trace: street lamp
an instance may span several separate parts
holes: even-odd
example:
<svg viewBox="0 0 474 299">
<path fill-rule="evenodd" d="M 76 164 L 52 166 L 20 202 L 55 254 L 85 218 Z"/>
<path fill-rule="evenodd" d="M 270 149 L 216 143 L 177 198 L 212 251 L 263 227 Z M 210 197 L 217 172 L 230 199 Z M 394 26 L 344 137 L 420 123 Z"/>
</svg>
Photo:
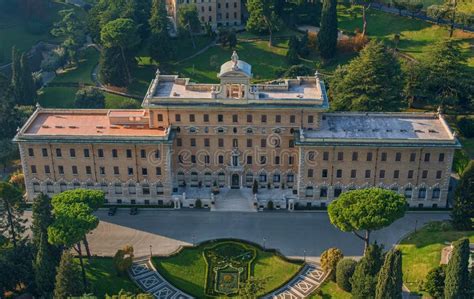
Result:
<svg viewBox="0 0 474 299">
<path fill-rule="evenodd" d="M 192 244 L 194 248 L 195 245 L 195 236 L 193 233 L 192 238 Z"/>
<path fill-rule="evenodd" d="M 150 259 L 152 256 L 152 245 L 151 244 L 149 245 L 150 251 Z"/>
<path fill-rule="evenodd" d="M 263 237 L 263 248 L 266 249 L 266 239 L 267 238 Z"/>
<path fill-rule="evenodd" d="M 304 254 L 304 262 L 306 262 L 306 250 L 305 249 L 303 250 Z"/>
</svg>

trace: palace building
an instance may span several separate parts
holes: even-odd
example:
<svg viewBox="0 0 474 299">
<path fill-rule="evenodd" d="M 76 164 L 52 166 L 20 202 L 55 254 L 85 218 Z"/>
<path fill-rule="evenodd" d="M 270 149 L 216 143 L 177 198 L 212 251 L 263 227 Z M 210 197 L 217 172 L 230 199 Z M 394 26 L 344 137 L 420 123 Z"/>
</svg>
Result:
<svg viewBox="0 0 474 299">
<path fill-rule="evenodd" d="M 329 104 L 324 84 L 318 75 L 278 80 L 262 84 L 252 84 L 252 67 L 233 53 L 232 59 L 222 65 L 218 74 L 220 84 L 203 84 L 173 75 L 164 75 L 157 71 L 144 98 L 141 109 L 134 110 L 80 109 L 48 109 L 39 107 L 14 138 L 19 145 L 26 186 L 28 200 L 32 200 L 40 192 L 50 195 L 72 188 L 91 188 L 104 190 L 108 203 L 147 204 L 165 204 L 171 202 L 180 206 L 194 206 L 196 199 L 211 207 L 231 194 L 248 200 L 254 206 L 265 206 L 271 199 L 277 208 L 286 208 L 296 204 L 306 206 L 324 206 L 347 190 L 376 186 L 393 190 L 406 196 L 411 207 L 446 207 L 454 150 L 461 145 L 440 113 L 401 113 L 327 112 Z M 258 184 L 258 193 L 254 196 L 252 192 L 254 184 Z"/>
</svg>

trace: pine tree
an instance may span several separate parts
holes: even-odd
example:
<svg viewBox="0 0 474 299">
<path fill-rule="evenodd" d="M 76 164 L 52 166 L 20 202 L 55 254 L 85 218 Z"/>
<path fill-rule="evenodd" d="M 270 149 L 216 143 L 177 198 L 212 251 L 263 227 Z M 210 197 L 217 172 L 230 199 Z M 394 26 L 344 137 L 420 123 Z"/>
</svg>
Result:
<svg viewBox="0 0 474 299">
<path fill-rule="evenodd" d="M 171 58 L 172 53 L 173 53 L 168 32 L 168 28 L 170 25 L 167 14 L 166 8 L 166 4 L 164 0 L 153 0 L 152 5 L 151 16 L 149 20 L 150 32 L 149 50 L 150 56 L 155 62 L 163 62 Z"/>
<path fill-rule="evenodd" d="M 375 297 L 375 292 L 377 281 L 377 275 L 382 265 L 383 261 L 382 251 L 382 247 L 376 244 L 368 246 L 363 258 L 359 261 L 356 267 L 353 275 L 351 279 L 352 291 L 352 298 L 357 299 L 370 299 Z"/>
<path fill-rule="evenodd" d="M 105 48 L 101 52 L 99 61 L 100 65 L 100 77 L 103 82 L 114 86 L 123 87 L 127 86 L 128 82 L 127 77 L 127 71 L 125 67 L 122 63 L 116 63 L 121 60 L 121 54 L 120 49 L 116 48 Z"/>
<path fill-rule="evenodd" d="M 330 94 L 332 98 L 332 107 L 336 110 L 375 111 L 379 112 L 384 111 L 397 111 L 406 106 L 401 96 L 403 83 L 400 65 L 398 61 L 391 52 L 386 51 L 385 47 L 381 43 L 374 41 L 370 41 L 360 53 L 358 57 L 354 59 L 347 65 L 337 69 L 331 82 L 331 87 Z"/>
<path fill-rule="evenodd" d="M 449 261 L 446 269 L 445 290 L 445 299 L 468 299 L 469 297 L 468 293 L 470 288 L 469 283 L 469 272 L 468 267 L 470 251 L 469 246 L 469 241 L 466 237 L 453 243 L 453 251 L 451 257 Z"/>
<path fill-rule="evenodd" d="M 451 215 L 451 220 L 453 225 L 455 229 L 460 230 L 471 230 L 473 226 L 472 217 L 474 217 L 474 161 L 470 161 L 468 165 L 463 172 L 459 183 L 456 190 L 454 206 Z"/>
<path fill-rule="evenodd" d="M 8 239 L 16 249 L 18 243 L 22 238 L 23 234 L 25 231 L 25 225 L 26 221 L 23 217 L 24 207 L 24 203 L 21 192 L 19 190 L 9 183 L 0 181 L 0 205 L 2 208 L 0 211 L 0 234 L 6 235 Z"/>
<path fill-rule="evenodd" d="M 23 88 L 24 90 L 23 82 L 23 78 L 21 64 L 21 56 L 18 50 L 14 47 L 12 47 L 12 69 L 11 84 L 13 95 L 14 98 L 16 103 L 21 104 L 23 100 Z"/>
<path fill-rule="evenodd" d="M 337 27 L 337 0 L 324 0 L 323 5 L 321 19 L 321 23 L 320 30 L 317 36 L 317 41 L 318 49 L 322 58 L 327 59 L 334 57 L 337 47 L 338 30 Z"/>
<path fill-rule="evenodd" d="M 77 264 L 74 263 L 73 257 L 69 252 L 65 251 L 62 255 L 60 263 L 57 272 L 54 291 L 54 298 L 62 299 L 63 298 L 67 298 L 70 296 L 78 296 L 83 294 L 84 290 L 80 274 L 80 270 Z"/>
<path fill-rule="evenodd" d="M 22 75 L 23 85 L 24 90 L 23 91 L 23 101 L 19 104 L 28 105 L 34 105 L 37 100 L 37 96 L 35 84 L 29 64 L 28 57 L 26 53 L 22 53 L 20 61 Z"/>
<path fill-rule="evenodd" d="M 32 207 L 32 228 L 31 226 L 32 234 L 32 240 L 35 247 L 39 248 L 41 240 L 43 233 L 47 232 L 47 228 L 53 221 L 51 212 L 52 208 L 50 199 L 47 195 L 41 194 L 34 199 Z"/>
<path fill-rule="evenodd" d="M 402 298 L 402 259 L 401 252 L 396 249 L 389 251 L 386 255 L 384 263 L 378 275 L 378 279 L 375 296 L 376 299 L 397 299 Z"/>
</svg>

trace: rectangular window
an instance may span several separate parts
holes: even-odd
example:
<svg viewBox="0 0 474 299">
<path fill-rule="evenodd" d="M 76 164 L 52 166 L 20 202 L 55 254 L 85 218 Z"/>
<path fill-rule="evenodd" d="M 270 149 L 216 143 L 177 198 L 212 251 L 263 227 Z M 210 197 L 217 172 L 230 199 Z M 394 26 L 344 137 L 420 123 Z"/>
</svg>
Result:
<svg viewBox="0 0 474 299">
<path fill-rule="evenodd" d="M 98 149 L 98 156 L 99 158 L 103 158 L 104 157 L 104 153 L 103 149 Z"/>
<path fill-rule="evenodd" d="M 328 191 L 326 187 L 321 187 L 320 192 L 320 197 L 322 198 L 326 198 L 327 196 Z"/>
<path fill-rule="evenodd" d="M 371 153 L 373 152 L 368 152 L 367 155 L 367 159 L 365 159 L 369 162 L 372 161 L 373 154 Z"/>
<path fill-rule="evenodd" d="M 410 162 L 414 162 L 416 159 L 416 153 L 411 153 L 410 156 Z"/>
<path fill-rule="evenodd" d="M 45 165 L 44 168 L 44 170 L 46 174 L 50 174 L 50 166 L 49 165 Z"/>
<path fill-rule="evenodd" d="M 379 176 L 381 179 L 385 178 L 385 170 L 380 170 Z"/>
<path fill-rule="evenodd" d="M 294 163 L 294 156 L 289 156 L 288 159 L 288 163 L 289 165 L 293 165 Z"/>
<path fill-rule="evenodd" d="M 62 157 L 62 152 L 60 148 L 56 148 L 56 156 L 58 157 Z"/>
<path fill-rule="evenodd" d="M 336 172 L 336 177 L 338 178 L 342 178 L 342 169 L 338 169 Z"/>
<path fill-rule="evenodd" d="M 203 117 L 203 121 L 205 122 L 209 122 L 209 114 L 204 114 Z"/>
<path fill-rule="evenodd" d="M 383 162 L 387 161 L 387 153 L 386 152 L 382 152 L 381 155 L 381 161 Z"/>
<path fill-rule="evenodd" d="M 428 171 L 427 170 L 423 170 L 422 174 L 422 178 L 425 179 L 428 177 Z"/>
<path fill-rule="evenodd" d="M 408 179 L 412 179 L 414 174 L 414 171 L 413 170 L 409 170 L 408 173 L 408 177 L 407 175 Z"/>
<path fill-rule="evenodd" d="M 314 177 L 313 176 L 313 171 L 314 173 L 313 169 L 308 169 L 307 173 L 307 177 L 310 178 Z"/>
<path fill-rule="evenodd" d="M 142 174 L 143 176 L 147 176 L 148 174 L 148 169 L 144 167 L 142 169 Z"/>
<path fill-rule="evenodd" d="M 195 114 L 190 114 L 189 117 L 189 121 L 191 122 L 195 122 Z"/>
<path fill-rule="evenodd" d="M 266 123 L 267 121 L 267 116 L 265 115 L 261 115 L 261 121 L 262 123 Z"/>
<path fill-rule="evenodd" d="M 118 158 L 118 153 L 117 149 L 112 149 L 112 157 L 114 158 Z"/>
<path fill-rule="evenodd" d="M 105 175 L 105 167 L 99 167 L 99 174 L 101 175 Z"/>
<path fill-rule="evenodd" d="M 180 114 L 176 114 L 175 116 L 175 120 L 176 122 L 180 122 L 181 120 L 181 115 Z"/>
<path fill-rule="evenodd" d="M 223 122 L 224 120 L 224 116 L 222 114 L 218 114 L 217 117 L 218 122 Z"/>
<path fill-rule="evenodd" d="M 233 123 L 237 123 L 238 121 L 238 115 L 234 114 L 233 116 L 232 114 L 232 119 Z"/>
<path fill-rule="evenodd" d="M 430 153 L 425 153 L 424 160 L 425 162 L 429 162 L 430 160 Z"/>
<path fill-rule="evenodd" d="M 48 152 L 46 148 L 42 148 L 42 156 L 44 157 L 48 157 Z"/>
<path fill-rule="evenodd" d="M 91 174 L 91 166 L 86 166 L 85 170 L 86 168 L 86 174 L 89 175 Z"/>
<path fill-rule="evenodd" d="M 182 146 L 182 139 L 181 138 L 177 138 L 176 140 L 177 146 Z"/>
<path fill-rule="evenodd" d="M 161 167 L 156 167 L 155 172 L 156 172 L 156 176 L 161 176 L 162 174 L 162 172 Z"/>
<path fill-rule="evenodd" d="M 246 146 L 250 148 L 252 147 L 252 139 L 247 139 Z"/>
<path fill-rule="evenodd" d="M 58 173 L 60 174 L 64 174 L 64 167 L 60 165 L 58 167 Z"/>
<path fill-rule="evenodd" d="M 343 152 L 338 152 L 337 157 L 338 157 L 338 161 L 343 161 L 343 155 L 344 157 Z"/>
<path fill-rule="evenodd" d="M 119 167 L 118 166 L 115 166 L 113 167 L 114 175 L 119 175 Z"/>
<path fill-rule="evenodd" d="M 261 156 L 260 157 L 260 164 L 262 165 L 266 164 L 266 157 L 267 156 L 263 155 Z"/>
<path fill-rule="evenodd" d="M 224 156 L 220 155 L 218 157 L 218 163 L 220 164 L 224 164 Z"/>
<path fill-rule="evenodd" d="M 436 179 L 441 179 L 442 175 L 442 171 L 437 171 L 436 174 Z"/>
<path fill-rule="evenodd" d="M 401 153 L 399 152 L 396 153 L 395 161 L 399 162 L 400 160 L 401 162 Z"/>
<path fill-rule="evenodd" d="M 356 178 L 356 170 L 352 169 L 354 170 L 351 170 L 351 178 Z"/>
<path fill-rule="evenodd" d="M 204 146 L 206 147 L 210 147 L 210 139 L 209 138 L 205 138 L 204 141 Z"/>
<path fill-rule="evenodd" d="M 370 178 L 371 176 L 371 170 L 366 170 L 365 173 L 365 178 Z"/>
<path fill-rule="evenodd" d="M 248 114 L 246 118 L 247 118 L 247 122 L 250 123 L 252 123 L 253 119 L 252 120 L 252 115 L 250 114 Z"/>
<path fill-rule="evenodd" d="M 290 115 L 290 123 L 294 124 L 296 122 L 296 118 L 295 115 Z"/>
<path fill-rule="evenodd" d="M 439 162 L 443 162 L 445 159 L 445 154 L 444 153 L 440 153 L 439 156 L 438 162 L 439 160 Z"/>
<path fill-rule="evenodd" d="M 76 157 L 76 153 L 75 149 L 72 148 L 69 150 L 70 156 L 71 157 L 73 158 Z"/>
<path fill-rule="evenodd" d="M 157 120 L 160 122 L 164 121 L 163 120 L 163 114 L 158 114 L 157 116 Z"/>
<path fill-rule="evenodd" d="M 266 140 L 267 139 L 263 138 L 261 140 L 261 147 L 264 148 L 266 147 Z"/>
<path fill-rule="evenodd" d="M 358 152 L 353 152 L 352 155 L 352 161 L 357 161 L 358 159 Z"/>
<path fill-rule="evenodd" d="M 77 166 L 72 166 L 72 173 L 73 175 L 77 175 L 78 173 Z"/>
<path fill-rule="evenodd" d="M 191 138 L 190 141 L 190 145 L 191 147 L 195 147 L 196 145 L 196 139 L 195 138 Z"/>
<path fill-rule="evenodd" d="M 34 152 L 33 148 L 28 148 L 28 154 L 30 157 L 34 157 Z"/>
<path fill-rule="evenodd" d="M 329 159 L 329 152 L 323 152 L 323 159 L 324 161 L 328 161 Z"/>
<path fill-rule="evenodd" d="M 191 155 L 191 163 L 196 163 L 196 156 L 195 155 Z"/>
<path fill-rule="evenodd" d="M 252 165 L 253 161 L 252 160 L 252 156 L 247 156 L 246 161 L 247 159 L 247 164 L 250 165 Z"/>
<path fill-rule="evenodd" d="M 308 124 L 313 124 L 314 120 L 314 116 L 312 115 L 308 115 Z"/>
<path fill-rule="evenodd" d="M 223 138 L 219 138 L 218 141 L 218 147 L 222 147 L 220 148 L 224 147 L 224 139 Z"/>
<path fill-rule="evenodd" d="M 232 141 L 232 146 L 234 147 L 238 147 L 238 139 L 235 139 L 235 137 Z"/>
<path fill-rule="evenodd" d="M 145 159 L 146 157 L 146 150 L 145 149 L 141 149 L 140 151 L 140 155 L 142 159 Z"/>
<path fill-rule="evenodd" d="M 84 156 L 85 158 L 89 158 L 90 157 L 90 153 L 89 149 L 85 149 L 83 150 Z"/>
<path fill-rule="evenodd" d="M 127 170 L 128 175 L 131 176 L 132 176 L 134 172 L 133 167 L 128 167 Z"/>
<path fill-rule="evenodd" d="M 209 155 L 205 155 L 204 158 L 204 163 L 206 164 L 210 164 L 210 156 Z"/>
<path fill-rule="evenodd" d="M 322 178 L 327 178 L 328 176 L 328 170 L 326 169 L 322 169 Z"/>
<path fill-rule="evenodd" d="M 280 157 L 279 156 L 275 156 L 274 160 L 275 164 L 275 165 L 279 165 L 280 163 Z"/>
<path fill-rule="evenodd" d="M 31 165 L 31 171 L 34 175 L 35 174 L 37 173 L 37 169 L 35 165 Z"/>
<path fill-rule="evenodd" d="M 394 170 L 394 176 L 393 174 L 394 179 L 398 179 L 399 177 L 399 170 Z"/>
<path fill-rule="evenodd" d="M 126 157 L 128 158 L 132 158 L 132 150 L 130 149 L 126 149 Z"/>
<path fill-rule="evenodd" d="M 276 115 L 275 118 L 275 122 L 277 123 L 281 123 L 281 115 Z"/>
</svg>

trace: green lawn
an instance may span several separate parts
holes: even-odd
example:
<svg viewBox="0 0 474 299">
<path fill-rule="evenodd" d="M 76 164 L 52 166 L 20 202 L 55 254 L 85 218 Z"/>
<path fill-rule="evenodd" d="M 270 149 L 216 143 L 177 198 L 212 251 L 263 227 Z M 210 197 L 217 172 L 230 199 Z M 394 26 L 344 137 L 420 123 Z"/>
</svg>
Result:
<svg viewBox="0 0 474 299">
<path fill-rule="evenodd" d="M 309 297 L 309 299 L 350 299 L 351 297 L 350 293 L 346 292 L 338 287 L 336 283 L 331 281 L 328 281 L 322 286 L 314 294 Z"/>
<path fill-rule="evenodd" d="M 136 108 L 140 108 L 141 102 L 141 101 L 135 99 L 129 98 L 114 94 L 110 93 L 104 93 L 105 97 L 105 108 L 110 109 L 122 109 L 126 108 L 129 109 Z"/>
<path fill-rule="evenodd" d="M 89 264 L 86 258 L 84 259 L 85 263 L 88 282 L 91 288 L 91 292 L 98 298 L 104 298 L 106 294 L 112 295 L 114 294 L 118 294 L 121 289 L 134 293 L 140 293 L 140 290 L 133 281 L 132 281 L 126 276 L 122 277 L 117 275 L 114 267 L 112 258 L 106 258 L 94 257 Z M 78 264 L 78 260 L 76 259 Z"/>
<path fill-rule="evenodd" d="M 473 0 L 458 0 L 457 7 L 457 11 L 460 12 L 470 13 L 474 13 L 474 4 Z M 426 11 L 429 6 L 434 5 L 438 5 L 442 4 L 447 1 L 443 0 L 423 0 L 419 1 L 416 1 L 423 3 L 423 8 L 421 9 Z M 389 4 L 393 4 L 393 1 L 389 0 L 384 0 L 381 2 Z"/>
<path fill-rule="evenodd" d="M 198 298 L 210 298 L 205 294 L 206 274 L 207 265 L 202 251 L 211 244 L 207 243 L 191 248 L 186 248 L 176 255 L 165 258 L 153 258 L 153 262 L 159 272 L 171 283 L 178 288 Z M 302 265 L 298 263 L 291 263 L 270 252 L 263 251 L 259 248 L 255 248 L 257 252 L 257 256 L 254 263 L 253 276 L 259 279 L 267 278 L 268 282 L 265 285 L 265 290 L 262 294 L 270 292 L 286 282 L 298 272 Z"/>
<path fill-rule="evenodd" d="M 421 291 L 421 286 L 429 270 L 440 264 L 441 249 L 451 242 L 459 239 L 463 237 L 469 237 L 470 241 L 474 243 L 474 231 L 461 232 L 453 230 L 451 226 L 448 222 L 433 222 L 404 238 L 397 247 L 402 251 L 403 257 L 403 276 L 404 283 L 408 286 L 410 290 L 416 292 Z"/>
<path fill-rule="evenodd" d="M 63 72 L 59 73 L 53 81 L 53 83 L 76 83 L 93 84 L 92 78 L 91 76 L 95 66 L 97 65 L 99 58 L 99 52 L 94 48 L 90 47 L 82 52 L 81 51 L 79 61 L 76 67 L 68 69 Z"/>
</svg>

